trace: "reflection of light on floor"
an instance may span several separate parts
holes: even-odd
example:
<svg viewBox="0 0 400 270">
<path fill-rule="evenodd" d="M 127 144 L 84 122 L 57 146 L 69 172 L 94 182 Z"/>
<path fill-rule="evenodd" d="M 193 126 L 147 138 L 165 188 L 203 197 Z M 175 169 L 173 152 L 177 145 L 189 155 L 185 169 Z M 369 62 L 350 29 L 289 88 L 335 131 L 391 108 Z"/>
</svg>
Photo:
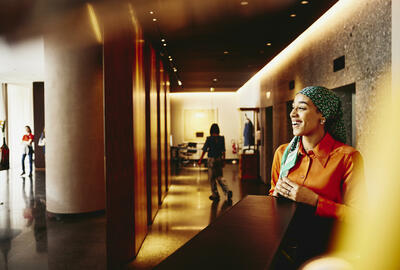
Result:
<svg viewBox="0 0 400 270">
<path fill-rule="evenodd" d="M 339 258 L 329 257 L 322 257 L 313 260 L 309 262 L 303 267 L 302 266 L 301 270 L 350 270 L 354 269 L 349 262 Z"/>
<path fill-rule="evenodd" d="M 171 230 L 182 230 L 186 231 L 191 230 L 199 231 L 204 229 L 207 225 L 203 225 L 205 226 L 175 226 L 171 227 Z"/>
<path fill-rule="evenodd" d="M 208 179 L 207 168 L 203 167 L 190 167 L 181 168 L 181 174 L 173 177 L 171 186 L 166 197 L 163 202 L 162 206 L 157 213 L 156 217 L 142 246 L 136 259 L 130 264 L 128 269 L 150 269 L 159 263 L 164 259 L 171 254 L 199 232 L 209 225 L 211 217 L 215 218 L 223 211 L 218 211 L 223 203 L 222 200 L 214 206 L 208 197 L 211 193 L 210 186 Z M 232 185 L 231 179 L 237 176 L 237 168 L 232 165 L 227 165 L 224 170 L 227 176 L 228 185 Z M 234 192 L 239 189 L 239 187 L 235 187 Z"/>
</svg>

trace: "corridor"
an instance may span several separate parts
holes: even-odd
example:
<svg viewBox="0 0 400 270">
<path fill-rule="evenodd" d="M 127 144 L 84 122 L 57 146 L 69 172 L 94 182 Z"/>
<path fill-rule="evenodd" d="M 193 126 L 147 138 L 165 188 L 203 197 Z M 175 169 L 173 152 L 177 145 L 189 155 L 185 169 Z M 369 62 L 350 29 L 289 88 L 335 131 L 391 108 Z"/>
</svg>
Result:
<svg viewBox="0 0 400 270">
<path fill-rule="evenodd" d="M 238 176 L 238 165 L 228 164 L 224 170 L 224 176 L 228 185 L 233 190 L 233 196 L 232 203 L 229 203 L 218 186 L 221 199 L 219 202 L 213 202 L 209 200 L 210 188 L 207 176 L 207 170 L 203 164 L 201 168 L 192 166 L 184 167 L 177 176 L 173 178 L 172 185 L 158 213 L 140 250 L 136 259 L 132 263 L 128 265 L 127 269 L 150 269 L 171 254 L 209 224 L 216 218 L 227 210 L 248 194 L 267 194 L 267 187 L 262 183 L 247 181 L 242 182 Z"/>
</svg>

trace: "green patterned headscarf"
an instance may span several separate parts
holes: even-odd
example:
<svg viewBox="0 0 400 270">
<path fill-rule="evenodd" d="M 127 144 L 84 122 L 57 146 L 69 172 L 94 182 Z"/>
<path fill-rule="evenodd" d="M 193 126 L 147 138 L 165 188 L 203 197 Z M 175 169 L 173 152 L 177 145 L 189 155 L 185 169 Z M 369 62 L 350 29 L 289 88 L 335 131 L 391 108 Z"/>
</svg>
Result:
<svg viewBox="0 0 400 270">
<path fill-rule="evenodd" d="M 310 86 L 301 90 L 299 93 L 304 95 L 311 99 L 314 104 L 319 110 L 326 119 L 325 130 L 330 133 L 333 138 L 344 143 L 346 142 L 346 131 L 343 119 L 343 113 L 341 101 L 340 99 L 333 91 L 321 86 Z"/>
</svg>

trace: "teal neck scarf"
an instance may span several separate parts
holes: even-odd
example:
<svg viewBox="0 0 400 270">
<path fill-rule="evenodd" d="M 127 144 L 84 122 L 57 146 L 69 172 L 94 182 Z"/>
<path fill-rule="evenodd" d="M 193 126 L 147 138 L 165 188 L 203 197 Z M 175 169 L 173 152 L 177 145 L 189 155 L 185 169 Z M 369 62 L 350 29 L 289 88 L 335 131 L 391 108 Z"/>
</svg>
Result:
<svg viewBox="0 0 400 270">
<path fill-rule="evenodd" d="M 310 86 L 302 89 L 299 93 L 308 97 L 318 109 L 326 119 L 325 130 L 335 139 L 344 143 L 346 140 L 346 132 L 343 119 L 343 112 L 340 98 L 332 91 L 324 87 L 318 86 Z M 282 159 L 279 179 L 288 175 L 290 169 L 294 167 L 298 159 L 298 154 L 301 141 L 301 136 L 295 136 L 291 141 L 285 150 Z"/>
</svg>

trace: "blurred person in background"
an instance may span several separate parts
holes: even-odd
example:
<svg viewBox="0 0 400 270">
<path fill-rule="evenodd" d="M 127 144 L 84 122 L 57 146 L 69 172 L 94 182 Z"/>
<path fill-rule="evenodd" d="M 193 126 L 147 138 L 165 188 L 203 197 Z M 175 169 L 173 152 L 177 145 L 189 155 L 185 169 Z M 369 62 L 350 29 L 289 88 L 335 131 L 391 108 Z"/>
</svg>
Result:
<svg viewBox="0 0 400 270">
<path fill-rule="evenodd" d="M 33 135 L 30 127 L 29 126 L 25 126 L 26 134 L 23 135 L 22 140 L 23 149 L 22 160 L 22 171 L 21 176 L 24 175 L 25 175 L 25 159 L 27 155 L 29 158 L 29 164 L 30 168 L 29 172 L 29 176 L 32 176 L 33 156 L 33 148 L 32 143 L 34 139 L 34 135 Z"/>
</svg>

